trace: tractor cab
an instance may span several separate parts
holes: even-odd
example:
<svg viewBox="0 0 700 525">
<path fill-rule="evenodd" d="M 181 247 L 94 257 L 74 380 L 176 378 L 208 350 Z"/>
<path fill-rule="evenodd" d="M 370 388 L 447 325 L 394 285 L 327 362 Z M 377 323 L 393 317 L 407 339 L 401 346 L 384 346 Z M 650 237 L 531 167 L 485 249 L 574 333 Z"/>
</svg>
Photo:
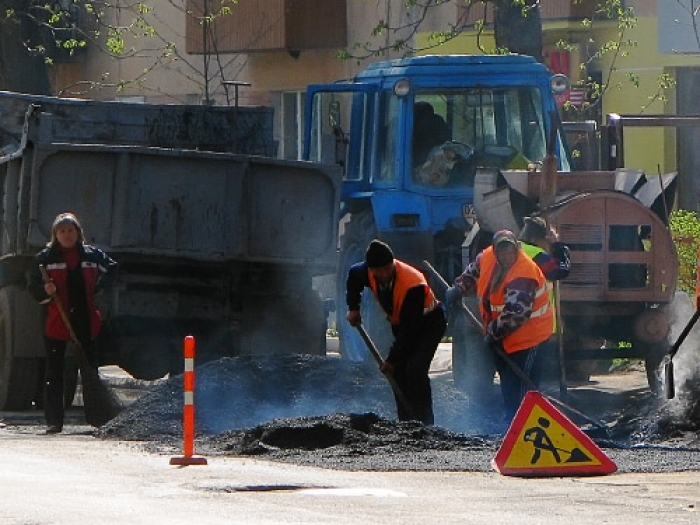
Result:
<svg viewBox="0 0 700 525">
<path fill-rule="evenodd" d="M 492 167 L 504 169 L 524 169 L 541 161 L 545 156 L 550 116 L 556 109 L 550 83 L 551 76 L 544 66 L 525 56 L 426 56 L 374 64 L 349 83 L 310 86 L 308 90 L 308 113 L 305 158 L 319 162 L 341 164 L 344 169 L 343 203 L 349 207 L 353 201 L 371 199 L 374 192 L 391 191 L 394 199 L 399 202 L 410 195 L 419 195 L 429 202 L 444 197 L 450 202 L 448 214 L 462 215 L 461 205 L 471 201 L 476 167 Z M 413 227 L 435 230 L 444 226 L 445 217 L 438 214 Z M 560 170 L 569 171 L 569 158 L 559 142 Z M 388 230 L 399 226 L 391 219 L 379 230 Z"/>
<path fill-rule="evenodd" d="M 530 57 L 515 55 L 453 55 L 415 57 L 375 63 L 349 82 L 309 86 L 307 90 L 304 159 L 342 165 L 344 174 L 341 196 L 342 217 L 337 298 L 342 304 L 344 277 L 350 265 L 362 259 L 366 246 L 375 236 L 389 242 L 397 257 L 419 268 L 427 260 L 448 281 L 461 272 L 464 264 L 463 243 L 476 222 L 474 183 L 478 168 L 527 169 L 541 163 L 547 153 L 547 142 L 558 114 L 552 87 L 568 87 L 568 83 L 554 79 L 547 68 Z M 561 136 L 557 133 L 556 147 L 562 171 L 569 171 L 570 159 Z M 345 334 L 343 328 L 348 323 L 339 318 L 341 344 L 356 333 Z M 367 325 L 373 316 L 363 315 Z M 362 342 L 358 341 L 359 352 L 363 355 Z"/>
</svg>

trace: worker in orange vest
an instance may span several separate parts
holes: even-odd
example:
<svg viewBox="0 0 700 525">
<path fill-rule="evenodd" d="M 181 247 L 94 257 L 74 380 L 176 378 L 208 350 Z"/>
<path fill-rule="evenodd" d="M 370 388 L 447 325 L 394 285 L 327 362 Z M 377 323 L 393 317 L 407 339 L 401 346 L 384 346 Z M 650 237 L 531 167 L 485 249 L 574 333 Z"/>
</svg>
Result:
<svg viewBox="0 0 700 525">
<path fill-rule="evenodd" d="M 700 309 L 700 244 L 698 247 L 697 259 L 696 280 L 695 297 L 695 301 L 696 309 Z"/>
<path fill-rule="evenodd" d="M 455 281 L 455 288 L 463 294 L 476 287 L 485 336 L 485 344 L 494 351 L 494 359 L 500 380 L 506 419 L 511 420 L 517 411 L 528 389 L 527 385 L 508 363 L 508 359 L 520 368 L 535 386 L 539 385 L 541 369 L 537 365 L 537 351 L 551 336 L 554 319 L 545 277 L 539 267 L 522 249 L 514 233 L 508 230 L 500 230 L 493 236 L 492 245 L 483 250 Z M 500 355 L 498 348 L 502 349 L 507 357 Z"/>
<path fill-rule="evenodd" d="M 366 250 L 364 262 L 357 263 L 349 269 L 346 286 L 346 300 L 348 307 L 347 319 L 350 325 L 357 326 L 361 323 L 360 305 L 362 292 L 366 288 L 370 288 L 391 324 L 394 341 L 381 368 L 383 373 L 392 375 L 410 407 L 404 407 L 400 399 L 396 398 L 399 420 L 417 419 L 428 426 L 434 423 L 431 386 L 429 376 L 430 365 L 445 331 L 447 322 L 444 308 L 420 271 L 406 263 L 395 258 L 391 249 L 387 244 L 375 238 Z"/>
</svg>

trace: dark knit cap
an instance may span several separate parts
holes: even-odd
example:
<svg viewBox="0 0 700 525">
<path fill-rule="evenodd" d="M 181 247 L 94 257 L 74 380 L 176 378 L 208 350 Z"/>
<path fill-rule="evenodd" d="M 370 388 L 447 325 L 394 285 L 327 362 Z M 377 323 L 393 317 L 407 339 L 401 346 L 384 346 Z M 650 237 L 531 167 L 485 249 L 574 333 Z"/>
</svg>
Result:
<svg viewBox="0 0 700 525">
<path fill-rule="evenodd" d="M 543 239 L 547 237 L 547 226 L 545 221 L 542 217 L 536 216 L 531 216 L 524 219 L 525 224 L 523 229 L 520 234 L 520 239 L 526 242 L 533 241 L 539 239 Z"/>
<path fill-rule="evenodd" d="M 365 260 L 366 265 L 370 268 L 375 268 L 385 266 L 393 262 L 394 258 L 391 248 L 385 243 L 377 239 L 373 239 L 370 243 L 366 251 Z"/>
</svg>

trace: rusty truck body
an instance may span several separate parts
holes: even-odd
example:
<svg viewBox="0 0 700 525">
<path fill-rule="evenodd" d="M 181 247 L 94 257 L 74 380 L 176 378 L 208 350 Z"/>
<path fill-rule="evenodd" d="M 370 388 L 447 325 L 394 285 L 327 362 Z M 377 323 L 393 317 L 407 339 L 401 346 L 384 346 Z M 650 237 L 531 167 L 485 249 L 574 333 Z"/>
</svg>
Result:
<svg viewBox="0 0 700 525">
<path fill-rule="evenodd" d="M 668 210 L 672 209 L 676 190 L 676 174 L 648 177 L 640 170 L 624 170 L 554 173 L 556 194 L 552 205 L 542 206 L 544 171 L 493 170 L 483 169 L 478 172 L 475 182 L 475 208 L 480 222 L 466 243 L 471 257 L 483 247 L 471 245 L 480 237 L 479 230 L 491 232 L 507 228 L 519 233 L 523 216 L 538 212 L 545 217 L 571 251 L 571 270 L 569 276 L 559 282 L 560 318 L 563 325 L 563 358 L 571 369 L 574 363 L 605 358 L 638 358 L 644 360 L 650 387 L 659 389 L 659 366 L 667 351 L 678 272 L 678 256 L 668 225 Z M 474 394 L 493 379 L 493 363 L 477 343 L 482 334 L 460 322 L 453 332 L 453 367 L 464 389 Z"/>
<path fill-rule="evenodd" d="M 241 354 L 278 352 L 325 353 L 325 316 L 321 298 L 311 285 L 314 276 L 335 272 L 338 229 L 340 175 L 333 166 L 297 161 L 283 161 L 262 157 L 273 149 L 270 109 L 127 104 L 0 93 L 0 184 L 2 227 L 0 252 L 0 408 L 26 409 L 39 398 L 43 376 L 42 308 L 26 291 L 26 277 L 35 254 L 47 244 L 56 214 L 72 210 L 83 222 L 87 242 L 104 250 L 121 265 L 116 285 L 97 297 L 104 321 L 97 346 L 100 365 L 117 364 L 137 378 L 153 379 L 182 369 L 182 338 L 192 333 L 198 340 L 197 362 Z M 273 335 L 285 333 L 284 342 Z"/>
</svg>

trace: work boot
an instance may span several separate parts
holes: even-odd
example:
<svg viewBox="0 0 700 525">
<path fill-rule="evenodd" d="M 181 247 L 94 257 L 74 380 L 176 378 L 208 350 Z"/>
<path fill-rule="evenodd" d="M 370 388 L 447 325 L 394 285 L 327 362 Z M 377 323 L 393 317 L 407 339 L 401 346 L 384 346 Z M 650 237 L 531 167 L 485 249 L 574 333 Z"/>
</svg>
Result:
<svg viewBox="0 0 700 525">
<path fill-rule="evenodd" d="M 51 425 L 47 427 L 46 432 L 47 435 L 61 433 L 62 429 L 60 426 L 56 425 Z"/>
</svg>

